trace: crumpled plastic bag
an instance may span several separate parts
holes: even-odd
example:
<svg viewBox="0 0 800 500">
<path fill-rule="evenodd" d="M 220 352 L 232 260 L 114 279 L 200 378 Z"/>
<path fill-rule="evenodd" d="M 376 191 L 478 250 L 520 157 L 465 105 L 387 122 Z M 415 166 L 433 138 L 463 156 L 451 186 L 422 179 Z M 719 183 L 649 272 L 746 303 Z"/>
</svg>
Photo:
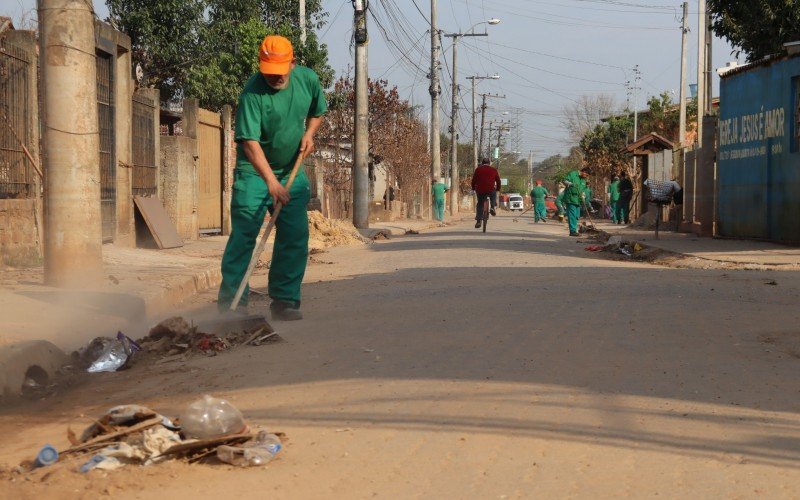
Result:
<svg viewBox="0 0 800 500">
<path fill-rule="evenodd" d="M 192 403 L 181 417 L 183 431 L 189 437 L 201 439 L 217 437 L 244 432 L 247 426 L 241 413 L 232 405 L 224 400 L 205 395 L 203 398 Z"/>
<path fill-rule="evenodd" d="M 122 332 L 118 332 L 116 339 L 108 343 L 99 356 L 88 368 L 87 372 L 91 373 L 106 372 L 113 372 L 118 370 L 125 366 L 131 359 L 136 351 L 140 351 L 141 347 L 137 343 L 126 336 Z"/>
</svg>

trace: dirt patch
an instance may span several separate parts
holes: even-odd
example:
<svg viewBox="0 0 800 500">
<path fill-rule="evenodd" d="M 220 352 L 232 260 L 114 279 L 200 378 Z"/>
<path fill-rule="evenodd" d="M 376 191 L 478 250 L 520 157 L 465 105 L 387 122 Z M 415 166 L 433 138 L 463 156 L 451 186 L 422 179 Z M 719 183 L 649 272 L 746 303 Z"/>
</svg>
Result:
<svg viewBox="0 0 800 500">
<path fill-rule="evenodd" d="M 759 342 L 764 344 L 771 345 L 783 352 L 796 359 L 800 359 L 800 332 L 780 332 L 776 333 L 763 334 L 759 335 Z"/>
<path fill-rule="evenodd" d="M 355 227 L 348 221 L 325 218 L 319 211 L 311 211 L 308 213 L 309 219 L 309 248 L 313 250 L 333 247 L 343 245 L 351 245 L 368 243 L 369 241 L 361 235 Z"/>
</svg>

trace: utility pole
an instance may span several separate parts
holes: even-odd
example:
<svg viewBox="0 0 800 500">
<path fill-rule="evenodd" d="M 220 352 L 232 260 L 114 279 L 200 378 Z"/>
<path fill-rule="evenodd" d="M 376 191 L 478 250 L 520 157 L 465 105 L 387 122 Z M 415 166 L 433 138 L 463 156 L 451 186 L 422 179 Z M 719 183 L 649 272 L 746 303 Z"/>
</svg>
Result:
<svg viewBox="0 0 800 500">
<path fill-rule="evenodd" d="M 44 280 L 46 284 L 64 287 L 89 286 L 99 281 L 103 272 L 100 191 L 100 171 L 96 81 L 94 18 L 90 3 L 67 0 L 38 0 L 37 4 L 40 33 L 44 125 L 43 129 L 45 185 L 44 196 Z"/>
<path fill-rule="evenodd" d="M 477 121 L 476 98 L 476 80 L 489 79 L 499 79 L 500 75 L 493 75 L 491 76 L 471 76 L 466 78 L 472 81 L 472 133 L 473 167 L 478 166 L 479 145 L 477 135 Z M 482 145 L 483 121 L 481 124 L 481 141 L 480 148 Z M 484 95 L 482 109 L 485 109 L 485 101 L 486 97 Z"/>
<path fill-rule="evenodd" d="M 452 58 L 452 91 L 451 114 L 451 157 L 450 176 L 451 180 L 450 187 L 450 216 L 456 215 L 458 211 L 459 187 L 459 181 L 460 175 L 457 158 L 458 150 L 458 104 L 459 86 L 457 82 L 457 43 L 460 35 L 453 35 Z"/>
<path fill-rule="evenodd" d="M 712 68 L 713 64 L 713 48 L 712 15 L 710 11 L 706 9 L 706 52 L 706 68 L 705 72 L 706 78 L 706 114 L 710 114 L 713 108 L 713 72 Z"/>
<path fill-rule="evenodd" d="M 684 2 L 683 7 L 682 34 L 682 51 L 679 98 L 680 102 L 680 114 L 679 135 L 680 145 L 683 149 L 686 143 L 687 113 L 686 95 L 687 85 L 687 67 L 688 35 L 689 31 L 688 24 L 688 13 L 689 6 L 688 2 Z"/>
<path fill-rule="evenodd" d="M 355 130 L 353 164 L 353 223 L 356 228 L 369 228 L 369 192 L 368 153 L 369 142 L 368 131 L 368 57 L 367 46 L 368 42 L 367 25 L 367 14 L 365 6 L 365 0 L 354 0 L 354 12 L 355 64 Z"/>
<path fill-rule="evenodd" d="M 299 0 L 299 24 L 301 31 L 300 39 L 302 48 L 305 48 L 307 36 L 306 27 L 306 0 Z"/>
<path fill-rule="evenodd" d="M 706 95 L 707 97 L 706 85 L 707 81 L 705 76 L 706 66 L 706 55 L 707 51 L 706 36 L 708 31 L 707 26 L 706 0 L 698 0 L 698 50 L 697 73 L 697 97 L 698 101 L 697 110 L 697 140 L 698 146 L 702 147 L 703 127 L 703 118 L 706 108 Z"/>
<path fill-rule="evenodd" d="M 439 97 L 440 91 L 439 74 L 439 54 L 440 48 L 437 21 L 438 14 L 437 9 L 437 0 L 431 0 L 431 26 L 430 30 L 431 34 L 431 53 L 430 86 L 429 91 L 431 98 L 431 180 L 437 180 L 441 174 L 440 120 L 439 115 Z"/>
<path fill-rule="evenodd" d="M 528 191 L 531 191 L 533 188 L 533 151 L 529 151 L 528 166 Z"/>
<path fill-rule="evenodd" d="M 451 167 L 450 172 L 452 181 L 450 187 L 450 215 L 453 216 L 458 213 L 458 199 L 460 198 L 459 185 L 460 172 L 458 170 L 457 154 L 458 146 L 458 103 L 459 87 L 457 77 L 457 47 L 459 38 L 466 36 L 488 36 L 488 33 L 452 33 L 444 36 L 453 39 L 452 52 L 452 82 L 451 123 L 450 127 L 451 135 Z M 474 78 L 473 80 L 473 107 L 474 105 Z"/>
<path fill-rule="evenodd" d="M 480 94 L 482 98 L 481 115 L 480 137 L 479 142 L 479 152 L 483 155 L 484 133 L 485 115 L 487 107 L 486 102 L 487 98 L 495 98 L 504 99 L 507 97 L 504 95 L 492 94 L 489 93 L 485 94 Z M 491 132 L 490 130 L 488 145 L 489 143 L 489 149 L 491 149 Z"/>
</svg>

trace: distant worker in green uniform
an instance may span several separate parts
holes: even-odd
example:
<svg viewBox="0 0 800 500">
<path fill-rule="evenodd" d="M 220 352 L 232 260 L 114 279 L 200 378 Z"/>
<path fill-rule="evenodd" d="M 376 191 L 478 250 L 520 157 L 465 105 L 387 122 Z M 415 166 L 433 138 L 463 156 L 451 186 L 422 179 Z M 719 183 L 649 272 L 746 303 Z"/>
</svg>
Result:
<svg viewBox="0 0 800 500">
<path fill-rule="evenodd" d="M 237 157 L 231 203 L 231 232 L 222 260 L 222 281 L 218 296 L 218 308 L 223 311 L 229 308 L 248 266 L 260 228 L 268 210 L 272 213 L 277 200 L 284 206 L 275 224 L 276 232 L 268 280 L 268 294 L 272 300 L 270 308 L 274 320 L 300 320 L 301 286 L 308 258 L 308 240 L 309 236 L 307 206 L 310 199 L 309 180 L 302 167 L 289 191 L 284 187 L 299 154 L 309 155 L 314 149 L 314 137 L 328 108 L 318 77 L 311 69 L 296 65 L 291 42 L 282 36 L 266 36 L 259 49 L 259 71 L 246 82 L 239 98 L 235 122 L 236 128 Z M 242 298 L 242 305 L 247 305 L 248 289 Z"/>
<path fill-rule="evenodd" d="M 589 212 L 593 213 L 593 209 L 591 204 L 593 192 L 587 181 L 585 183 L 584 196 L 584 207 L 588 214 Z"/>
<path fill-rule="evenodd" d="M 612 181 L 609 185 L 607 189 L 608 202 L 610 207 L 611 219 L 612 223 L 617 223 L 617 204 L 620 197 L 619 188 L 619 177 L 615 175 Z"/>
<path fill-rule="evenodd" d="M 534 222 L 537 223 L 541 221 L 546 223 L 547 212 L 545 199 L 549 194 L 547 189 L 541 184 L 543 184 L 541 180 L 537 180 L 534 188 L 531 193 L 531 197 L 534 201 Z"/>
<path fill-rule="evenodd" d="M 569 227 L 569 235 L 575 237 L 580 236 L 578 229 L 582 205 L 585 203 L 586 183 L 585 179 L 589 176 L 590 170 L 588 167 L 580 171 L 574 170 L 568 173 L 564 181 L 566 187 L 563 201 L 567 215 Z"/>
<path fill-rule="evenodd" d="M 434 201 L 434 218 L 441 223 L 444 219 L 446 197 L 445 193 L 450 189 L 440 180 L 438 182 L 432 179 L 432 193 Z"/>
</svg>

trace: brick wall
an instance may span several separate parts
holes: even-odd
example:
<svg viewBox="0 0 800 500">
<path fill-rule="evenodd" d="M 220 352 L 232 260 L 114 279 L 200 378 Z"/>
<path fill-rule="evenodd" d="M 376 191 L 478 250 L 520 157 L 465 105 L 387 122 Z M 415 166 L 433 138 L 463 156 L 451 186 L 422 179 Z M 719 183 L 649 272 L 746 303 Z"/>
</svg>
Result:
<svg viewBox="0 0 800 500">
<path fill-rule="evenodd" d="M 38 241 L 39 237 L 35 220 L 35 199 L 0 199 L 0 258 L 0 265 L 24 266 L 37 264 L 40 259 L 40 255 Z"/>
</svg>

